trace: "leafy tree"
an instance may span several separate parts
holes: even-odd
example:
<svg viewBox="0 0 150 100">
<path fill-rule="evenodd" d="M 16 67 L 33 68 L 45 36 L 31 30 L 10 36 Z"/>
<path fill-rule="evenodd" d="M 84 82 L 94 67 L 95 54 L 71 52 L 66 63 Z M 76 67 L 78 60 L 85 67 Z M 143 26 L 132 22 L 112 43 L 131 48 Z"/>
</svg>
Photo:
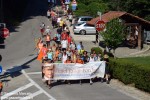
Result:
<svg viewBox="0 0 150 100">
<path fill-rule="evenodd" d="M 90 15 L 93 15 L 95 18 L 97 15 L 97 11 L 99 11 L 103 13 L 108 9 L 107 5 L 105 3 L 101 3 L 93 2 L 88 6 L 89 11 L 88 9 Z"/>
<path fill-rule="evenodd" d="M 108 47 L 113 49 L 114 57 L 115 55 L 115 51 L 118 46 L 125 40 L 125 36 L 124 31 L 125 27 L 122 22 L 121 23 L 119 18 L 115 19 L 114 19 L 107 23 L 106 26 L 106 31 L 104 31 L 100 32 L 100 33 L 104 40 L 105 45 Z"/>
<path fill-rule="evenodd" d="M 150 21 L 150 16 L 149 18 L 150 14 L 150 4 L 149 0 L 104 0 L 106 4 L 107 2 L 109 9 L 110 10 L 114 10 L 125 11 L 133 14 L 143 18 Z"/>
<path fill-rule="evenodd" d="M 75 13 L 77 16 L 84 15 L 89 15 L 94 17 L 97 16 L 97 11 L 106 12 L 104 11 L 108 10 L 108 8 L 107 4 L 102 1 L 104 0 L 79 0 L 78 3 L 78 7 L 77 5 L 78 10 L 75 11 Z"/>
</svg>

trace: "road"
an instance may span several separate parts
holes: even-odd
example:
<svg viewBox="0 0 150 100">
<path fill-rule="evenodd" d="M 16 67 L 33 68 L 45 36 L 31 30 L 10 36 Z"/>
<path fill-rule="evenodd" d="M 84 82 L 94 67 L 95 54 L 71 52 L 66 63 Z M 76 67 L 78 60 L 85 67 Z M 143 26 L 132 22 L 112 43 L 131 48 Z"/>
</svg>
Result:
<svg viewBox="0 0 150 100">
<path fill-rule="evenodd" d="M 112 88 L 108 85 L 104 83 L 96 82 L 92 85 L 91 84 L 90 86 L 88 82 L 84 82 L 81 86 L 78 82 L 74 82 L 74 84 L 68 85 L 69 84 L 57 83 L 55 82 L 53 87 L 49 90 L 42 82 L 41 77 L 41 65 L 36 59 L 36 52 L 34 51 L 35 45 L 35 39 L 39 37 L 40 36 L 39 31 L 39 26 L 41 22 L 43 22 L 47 25 L 50 25 L 50 23 L 46 17 L 45 17 L 47 9 L 47 2 L 43 0 L 30 0 L 25 16 L 23 21 L 17 29 L 16 27 L 16 32 L 12 32 L 10 37 L 6 40 L 6 48 L 1 50 L 0 49 L 0 54 L 1 54 L 3 58 L 1 64 L 2 65 L 4 70 L 16 71 L 18 71 L 13 74 L 14 76 L 7 74 L 6 73 L 7 77 L 3 77 L 3 79 L 1 75 L 1 80 L 3 80 L 4 84 L 4 88 L 2 93 L 1 100 L 12 100 L 10 99 L 17 100 L 135 100 L 139 98 L 134 97 L 131 95 Z M 55 28 L 52 32 L 52 33 L 57 32 Z"/>
</svg>

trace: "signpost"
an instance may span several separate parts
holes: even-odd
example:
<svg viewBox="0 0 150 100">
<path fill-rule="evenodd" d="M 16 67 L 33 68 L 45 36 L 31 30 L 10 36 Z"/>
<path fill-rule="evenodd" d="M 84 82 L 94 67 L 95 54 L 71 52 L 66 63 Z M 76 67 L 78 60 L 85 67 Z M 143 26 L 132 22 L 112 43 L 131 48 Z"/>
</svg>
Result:
<svg viewBox="0 0 150 100">
<path fill-rule="evenodd" d="M 97 13 L 100 17 L 100 19 L 95 23 L 95 27 L 98 32 L 101 31 L 103 31 L 105 28 L 105 23 L 106 22 L 102 21 L 101 12 L 97 12 Z"/>
<path fill-rule="evenodd" d="M 6 28 L 6 24 L 4 23 L 0 23 L 0 36 L 3 38 L 5 38 L 10 35 L 10 33 L 8 29 Z"/>
<path fill-rule="evenodd" d="M 99 31 L 103 31 L 105 28 L 105 22 L 101 20 L 98 20 L 95 25 L 96 30 L 99 32 Z"/>
<path fill-rule="evenodd" d="M 98 40 L 99 36 L 99 33 L 97 32 L 103 31 L 105 28 L 105 23 L 106 22 L 102 21 L 102 16 L 101 18 L 102 14 L 102 13 L 98 11 L 97 14 L 99 15 L 100 19 L 96 21 L 98 22 L 95 23 L 96 35 L 96 40 L 95 44 L 99 42 L 101 40 Z M 99 47 L 99 44 L 98 45 Z"/>
<path fill-rule="evenodd" d="M 0 64 L 0 75 L 2 72 L 2 66 Z"/>
</svg>

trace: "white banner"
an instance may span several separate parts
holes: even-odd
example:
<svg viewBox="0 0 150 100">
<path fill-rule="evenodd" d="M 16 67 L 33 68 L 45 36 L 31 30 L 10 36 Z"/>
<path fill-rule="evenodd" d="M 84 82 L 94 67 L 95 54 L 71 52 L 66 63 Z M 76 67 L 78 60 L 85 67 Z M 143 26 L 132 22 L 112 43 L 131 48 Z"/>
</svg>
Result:
<svg viewBox="0 0 150 100">
<path fill-rule="evenodd" d="M 76 80 L 85 79 L 89 79 L 97 77 L 102 77 L 103 79 L 105 72 L 105 63 L 104 61 L 100 61 L 98 62 L 93 62 L 85 64 L 74 64 L 76 63 L 65 64 L 59 63 L 61 64 L 54 64 L 56 65 L 55 67 L 53 80 Z"/>
</svg>

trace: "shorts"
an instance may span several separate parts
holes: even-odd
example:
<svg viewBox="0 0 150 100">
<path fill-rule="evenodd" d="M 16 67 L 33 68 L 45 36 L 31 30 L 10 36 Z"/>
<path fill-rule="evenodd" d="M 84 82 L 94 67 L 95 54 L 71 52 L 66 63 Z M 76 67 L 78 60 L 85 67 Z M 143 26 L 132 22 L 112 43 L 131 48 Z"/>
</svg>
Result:
<svg viewBox="0 0 150 100">
<path fill-rule="evenodd" d="M 60 44 L 60 41 L 56 41 L 57 44 Z"/>
<path fill-rule="evenodd" d="M 49 19 L 52 17 L 48 16 L 47 15 L 48 19 Z"/>
<path fill-rule="evenodd" d="M 66 48 L 62 48 L 62 51 L 66 50 Z"/>
<path fill-rule="evenodd" d="M 39 30 L 42 32 L 40 33 L 44 33 L 44 29 Z"/>
<path fill-rule="evenodd" d="M 69 22 L 72 23 L 72 19 L 69 19 Z"/>
</svg>

